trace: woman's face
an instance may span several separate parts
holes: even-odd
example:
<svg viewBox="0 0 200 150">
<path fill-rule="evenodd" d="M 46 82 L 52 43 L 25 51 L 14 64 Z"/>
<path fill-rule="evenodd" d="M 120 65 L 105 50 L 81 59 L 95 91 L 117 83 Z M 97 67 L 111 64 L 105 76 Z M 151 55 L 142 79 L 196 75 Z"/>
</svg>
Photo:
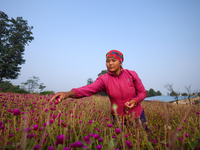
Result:
<svg viewBox="0 0 200 150">
<path fill-rule="evenodd" d="M 120 61 L 116 59 L 112 58 L 107 58 L 106 60 L 106 64 L 107 68 L 110 72 L 114 72 L 118 75 L 119 75 L 121 71 L 121 67 L 122 63 L 120 63 Z"/>
</svg>

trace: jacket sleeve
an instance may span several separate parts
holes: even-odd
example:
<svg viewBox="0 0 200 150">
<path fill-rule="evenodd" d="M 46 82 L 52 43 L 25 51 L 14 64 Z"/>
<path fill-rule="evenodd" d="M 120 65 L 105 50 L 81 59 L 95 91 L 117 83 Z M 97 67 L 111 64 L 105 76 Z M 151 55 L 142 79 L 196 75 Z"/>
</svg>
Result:
<svg viewBox="0 0 200 150">
<path fill-rule="evenodd" d="M 90 96 L 102 91 L 105 91 L 105 86 L 103 81 L 103 77 L 102 76 L 104 75 L 99 76 L 92 84 L 90 84 L 82 87 L 76 88 L 74 88 L 71 90 L 75 92 L 75 98 L 80 98 Z"/>
<path fill-rule="evenodd" d="M 136 96 L 132 99 L 135 99 L 137 102 L 138 103 L 142 102 L 146 97 L 147 95 L 147 93 L 143 84 L 137 73 L 133 71 L 131 74 L 133 75 L 133 81 L 135 86 L 136 94 Z"/>
</svg>

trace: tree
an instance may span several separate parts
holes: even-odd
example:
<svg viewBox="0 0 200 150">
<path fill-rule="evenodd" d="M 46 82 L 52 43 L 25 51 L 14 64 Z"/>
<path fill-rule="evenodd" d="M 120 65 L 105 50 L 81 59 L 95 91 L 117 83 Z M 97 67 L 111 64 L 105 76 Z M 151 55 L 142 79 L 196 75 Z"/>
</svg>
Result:
<svg viewBox="0 0 200 150">
<path fill-rule="evenodd" d="M 170 96 L 174 96 L 174 98 L 177 104 L 178 104 L 178 100 L 179 92 L 175 92 L 173 88 L 173 84 L 167 84 L 164 86 L 170 93 L 171 91 Z"/>
<path fill-rule="evenodd" d="M 23 86 L 24 84 L 25 88 L 27 85 L 28 92 L 32 93 L 33 91 L 34 93 L 35 88 L 38 87 L 39 83 L 38 85 L 39 77 L 37 77 L 33 76 L 33 77 L 29 79 L 25 82 L 22 83 Z"/>
<path fill-rule="evenodd" d="M 158 90 L 156 93 L 157 96 L 159 96 L 163 94 Z"/>
<path fill-rule="evenodd" d="M 102 70 L 98 75 L 98 77 L 101 75 L 105 74 L 109 71 L 105 70 Z M 108 96 L 106 92 L 104 91 L 102 91 L 97 94 L 104 96 Z"/>
<path fill-rule="evenodd" d="M 97 75 L 99 76 L 107 73 L 108 71 L 107 70 L 103 70 Z"/>
<path fill-rule="evenodd" d="M 150 88 L 148 93 L 150 97 L 151 96 L 156 96 L 155 91 L 151 88 Z"/>
<path fill-rule="evenodd" d="M 191 85 L 187 86 L 185 86 L 185 91 L 186 89 L 188 99 L 191 106 L 191 96 L 199 93 L 197 91 L 192 93 L 191 89 Z"/>
<path fill-rule="evenodd" d="M 32 31 L 33 27 L 29 27 L 27 21 L 22 18 L 23 17 L 18 17 L 15 19 L 11 18 L 10 20 L 8 17 L 3 11 L 0 11 L 0 83 L 5 79 L 15 79 L 18 77 L 21 67 L 18 65 L 21 65 L 25 63 L 25 59 L 24 61 L 23 56 L 25 50 L 25 46 L 29 43 L 35 38 L 31 36 L 32 34 L 31 29 Z"/>
<path fill-rule="evenodd" d="M 188 94 L 186 93 L 182 93 L 182 96 L 188 96 Z"/>
<path fill-rule="evenodd" d="M 147 97 L 155 96 L 159 96 L 163 94 L 158 90 L 157 92 L 155 91 L 153 90 L 155 89 L 150 88 L 148 92 L 148 90 L 146 90 L 147 94 Z"/>
<path fill-rule="evenodd" d="M 47 87 L 43 85 L 43 84 L 42 82 L 39 86 L 40 91 L 41 93 L 43 89 Z"/>
<path fill-rule="evenodd" d="M 4 82 L 0 83 L 0 89 L 2 89 L 2 92 L 6 92 L 19 93 L 23 93 L 27 94 L 28 92 L 25 90 L 21 89 L 19 85 L 14 85 L 9 81 L 2 81 Z"/>
<path fill-rule="evenodd" d="M 88 78 L 87 83 L 87 85 L 92 84 L 94 81 L 93 82 L 92 78 Z"/>
</svg>

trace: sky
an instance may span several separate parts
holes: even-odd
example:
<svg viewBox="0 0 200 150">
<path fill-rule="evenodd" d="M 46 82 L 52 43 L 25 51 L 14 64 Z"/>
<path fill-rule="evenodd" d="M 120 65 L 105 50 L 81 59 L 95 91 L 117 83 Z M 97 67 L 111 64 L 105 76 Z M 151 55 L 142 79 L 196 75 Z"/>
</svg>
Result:
<svg viewBox="0 0 200 150">
<path fill-rule="evenodd" d="M 200 0 L 169 0 L 165 1 L 159 0 L 65 0 L 36 0 L 32 1 L 22 0 L 0 0 L 0 10 L 7 14 L 9 18 L 23 17 L 23 19 L 28 21 L 28 25 L 34 28 L 32 29 L 34 40 L 25 47 L 25 52 L 23 56 L 26 61 L 21 67 L 21 72 L 17 79 L 9 80 L 15 85 L 21 85 L 21 83 L 26 81 L 33 76 L 39 77 L 39 83 L 43 83 L 46 87 L 44 91 L 52 91 L 59 92 L 66 91 L 86 85 L 88 78 L 96 79 L 101 71 L 106 69 L 106 61 L 105 56 L 107 52 L 113 49 L 121 51 L 124 56 L 123 68 L 136 71 L 142 81 L 146 90 L 152 88 L 156 91 L 160 90 L 163 95 L 167 95 L 167 90 L 164 85 L 169 84 L 173 84 L 174 90 L 181 93 L 186 92 L 185 86 L 191 86 L 192 91 L 200 90 L 200 20 L 199 16 L 200 12 Z"/>
</svg>

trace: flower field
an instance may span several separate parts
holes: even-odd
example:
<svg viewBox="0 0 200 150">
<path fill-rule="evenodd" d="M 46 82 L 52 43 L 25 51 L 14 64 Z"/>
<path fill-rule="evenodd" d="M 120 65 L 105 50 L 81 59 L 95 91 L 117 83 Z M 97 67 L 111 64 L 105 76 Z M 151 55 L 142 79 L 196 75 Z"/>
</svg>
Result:
<svg viewBox="0 0 200 150">
<path fill-rule="evenodd" d="M 134 120 L 133 125 L 125 126 L 121 124 L 124 118 L 118 117 L 118 125 L 112 125 L 112 117 L 110 113 L 111 108 L 109 99 L 107 97 L 97 96 L 93 96 L 80 99 L 67 99 L 58 104 L 49 101 L 52 95 L 43 96 L 38 94 L 26 94 L 4 93 L 0 93 L 0 149 L 11 149 L 38 150 L 42 149 L 47 150 L 77 150 L 81 149 L 90 150 L 106 150 L 149 149 L 156 149 L 160 150 L 169 149 L 200 149 L 200 105 L 179 105 L 167 103 L 155 102 L 147 102 L 143 101 L 142 105 L 145 111 L 149 131 L 147 134 L 140 123 L 136 124 Z M 128 123 L 133 120 L 130 116 L 126 117 Z"/>
</svg>

